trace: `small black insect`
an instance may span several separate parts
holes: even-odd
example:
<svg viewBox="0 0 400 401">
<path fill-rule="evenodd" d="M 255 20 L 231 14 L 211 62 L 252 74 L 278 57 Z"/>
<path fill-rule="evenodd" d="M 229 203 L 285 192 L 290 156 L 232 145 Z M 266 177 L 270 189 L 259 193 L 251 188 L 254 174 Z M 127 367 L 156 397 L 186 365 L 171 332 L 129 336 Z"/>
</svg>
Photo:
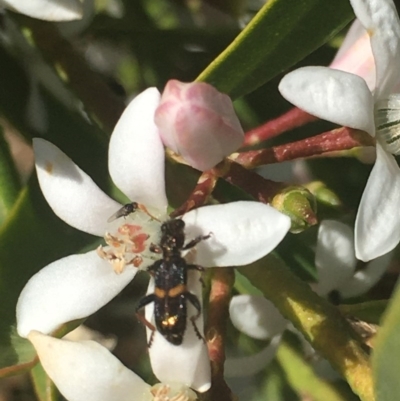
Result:
<svg viewBox="0 0 400 401">
<path fill-rule="evenodd" d="M 138 210 L 139 206 L 140 205 L 136 202 L 134 202 L 126 204 L 115 213 L 111 216 L 107 220 L 109 223 L 121 217 L 125 217 L 134 212 Z"/>
<path fill-rule="evenodd" d="M 150 213 L 144 205 L 136 202 L 134 202 L 126 204 L 122 207 L 115 213 L 111 216 L 107 220 L 109 223 L 121 217 L 126 217 L 130 214 L 136 212 L 137 210 L 141 210 L 154 220 L 158 220 L 157 218 Z"/>
</svg>

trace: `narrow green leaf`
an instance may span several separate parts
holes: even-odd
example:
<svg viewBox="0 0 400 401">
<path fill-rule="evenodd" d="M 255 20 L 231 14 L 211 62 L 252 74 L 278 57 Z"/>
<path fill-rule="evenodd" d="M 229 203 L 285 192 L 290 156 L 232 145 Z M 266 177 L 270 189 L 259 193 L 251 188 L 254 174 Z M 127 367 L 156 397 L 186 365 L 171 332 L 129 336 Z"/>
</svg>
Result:
<svg viewBox="0 0 400 401">
<path fill-rule="evenodd" d="M 345 0 L 328 1 L 324 0 L 269 0 L 242 32 L 220 56 L 215 59 L 200 75 L 196 80 L 208 82 L 234 98 L 247 94 L 268 81 L 279 73 L 284 71 L 319 47 L 346 25 L 353 16 L 349 1 Z"/>
<path fill-rule="evenodd" d="M 301 401 L 300 397 L 295 393 L 288 383 L 287 379 L 286 374 L 275 358 L 268 367 L 268 368 L 264 375 L 264 381 L 260 390 L 258 391 L 259 395 L 254 399 L 258 401 L 264 400 L 285 401 L 289 400 L 294 401 Z"/>
<path fill-rule="evenodd" d="M 15 326 L 11 326 L 9 329 L 9 345 L 2 342 L 0 344 L 0 378 L 2 378 L 22 373 L 31 369 L 38 361 L 34 347 L 29 341 L 20 337 L 17 332 Z"/>
<path fill-rule="evenodd" d="M 279 362 L 286 374 L 286 377 L 293 389 L 301 395 L 307 394 L 308 397 L 314 401 L 343 401 L 345 400 L 337 389 L 329 382 L 321 378 L 315 373 L 313 368 L 298 351 L 286 341 L 283 341 L 280 346 L 277 353 L 277 358 Z"/>
<path fill-rule="evenodd" d="M 261 296 L 263 295 L 261 291 L 258 288 L 254 287 L 248 279 L 238 271 L 235 271 L 235 282 L 234 286 L 237 291 L 241 294 L 248 294 L 257 296 Z"/>
<path fill-rule="evenodd" d="M 11 156 L 9 146 L 3 135 L 2 127 L 0 127 L 0 224 L 2 223 L 15 202 L 21 189 L 21 185 L 18 174 L 16 170 L 14 162 Z"/>
<path fill-rule="evenodd" d="M 391 401 L 396 400 L 400 393 L 400 383 L 399 378 L 400 362 L 400 288 L 398 284 L 395 293 L 391 300 L 388 308 L 383 316 L 381 329 L 380 327 L 374 343 L 375 347 L 372 357 L 373 376 L 375 383 L 375 388 L 377 401 Z"/>
<path fill-rule="evenodd" d="M 55 401 L 59 399 L 59 394 L 56 387 L 46 373 L 42 366 L 40 362 L 31 370 L 31 376 L 33 383 L 35 392 L 38 400 L 41 401 Z"/>
<path fill-rule="evenodd" d="M 342 313 L 347 316 L 352 316 L 357 318 L 363 321 L 374 324 L 379 325 L 382 318 L 382 316 L 386 309 L 388 304 L 388 300 L 380 300 L 378 301 L 370 301 L 357 304 L 340 305 L 339 308 Z"/>
</svg>

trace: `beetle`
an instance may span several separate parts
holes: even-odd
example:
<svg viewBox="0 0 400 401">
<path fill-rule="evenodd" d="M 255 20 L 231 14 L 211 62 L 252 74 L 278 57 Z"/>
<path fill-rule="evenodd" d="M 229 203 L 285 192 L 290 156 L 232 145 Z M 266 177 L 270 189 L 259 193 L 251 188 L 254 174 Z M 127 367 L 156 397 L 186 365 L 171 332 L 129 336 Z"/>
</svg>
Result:
<svg viewBox="0 0 400 401">
<path fill-rule="evenodd" d="M 148 344 L 150 348 L 156 329 L 173 345 L 182 344 L 187 322 L 187 301 L 193 305 L 197 313 L 189 318 L 199 339 L 204 339 L 197 327 L 195 321 L 201 316 L 201 304 L 197 296 L 189 291 L 187 287 L 187 270 L 205 271 L 203 267 L 192 264 L 188 264 L 182 255 L 182 251 L 193 248 L 201 241 L 210 238 L 212 234 L 197 236 L 185 245 L 185 222 L 179 218 L 174 218 L 161 224 L 161 236 L 159 244 L 150 244 L 150 251 L 158 254 L 162 254 L 162 258 L 154 263 L 146 269 L 154 277 L 155 285 L 154 292 L 143 297 L 139 302 L 136 308 L 136 314 L 139 320 L 152 331 Z M 114 216 L 123 217 L 140 209 L 147 212 L 146 208 L 134 202 L 135 203 L 124 205 Z M 153 302 L 154 304 L 154 316 L 155 326 L 144 317 L 139 311 Z"/>
<path fill-rule="evenodd" d="M 201 313 L 201 305 L 197 296 L 189 291 L 187 287 L 187 270 L 204 271 L 203 267 L 192 264 L 188 264 L 181 254 L 182 251 L 192 248 L 201 241 L 209 238 L 210 234 L 196 237 L 184 246 L 185 236 L 184 232 L 185 222 L 181 219 L 171 219 L 161 224 L 161 239 L 158 245 L 152 244 L 150 248 L 153 252 L 162 254 L 162 258 L 146 269 L 154 277 L 155 285 L 154 293 L 147 295 L 140 300 L 135 312 L 139 318 L 152 332 L 148 345 L 151 346 L 156 329 L 171 343 L 175 345 L 181 345 L 186 328 L 187 316 L 187 302 L 191 303 L 198 312 L 190 318 L 197 336 L 203 339 L 195 323 Z M 156 327 L 138 312 L 138 311 L 154 301 L 154 318 Z"/>
</svg>

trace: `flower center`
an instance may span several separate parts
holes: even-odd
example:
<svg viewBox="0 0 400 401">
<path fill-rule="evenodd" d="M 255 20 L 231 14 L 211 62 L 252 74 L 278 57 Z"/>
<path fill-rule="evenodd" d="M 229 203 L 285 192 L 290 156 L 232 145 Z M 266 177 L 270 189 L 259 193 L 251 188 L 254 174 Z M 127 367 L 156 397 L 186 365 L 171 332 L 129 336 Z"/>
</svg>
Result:
<svg viewBox="0 0 400 401">
<path fill-rule="evenodd" d="M 162 256 L 150 251 L 150 244 L 159 242 L 160 238 L 160 222 L 152 218 L 141 210 L 136 210 L 127 215 L 122 215 L 110 221 L 104 239 L 107 245 L 105 246 L 100 245 L 97 249 L 97 252 L 100 257 L 110 262 L 115 272 L 118 274 L 122 273 L 126 266 L 131 265 L 137 268 L 144 269 Z"/>
<path fill-rule="evenodd" d="M 377 102 L 375 108 L 376 137 L 385 150 L 395 155 L 400 154 L 400 94 L 391 94 L 388 99 L 383 99 Z"/>
<path fill-rule="evenodd" d="M 193 401 L 197 400 L 196 393 L 188 387 L 178 384 L 172 384 L 158 383 L 152 387 L 150 391 L 153 396 L 153 401 Z"/>
</svg>

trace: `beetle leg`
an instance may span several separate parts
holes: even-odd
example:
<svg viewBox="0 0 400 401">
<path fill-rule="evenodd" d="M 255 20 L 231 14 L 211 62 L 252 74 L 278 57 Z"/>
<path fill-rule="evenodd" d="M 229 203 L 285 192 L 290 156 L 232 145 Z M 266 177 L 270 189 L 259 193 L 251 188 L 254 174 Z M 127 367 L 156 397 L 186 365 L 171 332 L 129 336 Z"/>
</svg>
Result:
<svg viewBox="0 0 400 401">
<path fill-rule="evenodd" d="M 186 265 L 187 269 L 194 270 L 196 270 L 200 272 L 204 272 L 205 270 L 205 268 L 199 265 Z"/>
<path fill-rule="evenodd" d="M 157 217 L 153 216 L 143 204 L 137 203 L 137 208 L 139 209 L 149 216 L 152 220 L 156 220 L 156 221 L 160 222 L 160 221 Z"/>
<path fill-rule="evenodd" d="M 138 304 L 136 308 L 136 315 L 139 321 L 147 327 L 151 332 L 150 338 L 148 342 L 148 348 L 150 348 L 153 340 L 156 329 L 154 325 L 146 319 L 147 318 L 140 313 L 138 311 L 155 300 L 155 294 L 149 294 L 141 299 Z"/>
<path fill-rule="evenodd" d="M 151 243 L 149 247 L 149 250 L 154 253 L 161 254 L 162 252 L 162 248 L 160 246 L 153 243 Z"/>
<path fill-rule="evenodd" d="M 197 314 L 193 316 L 190 317 L 194 330 L 196 334 L 199 339 L 205 341 L 204 337 L 201 334 L 195 322 L 200 316 L 201 314 L 201 307 L 200 302 L 197 296 L 189 292 L 185 292 L 184 294 L 191 303 L 196 309 L 197 310 Z"/>
<path fill-rule="evenodd" d="M 209 239 L 212 235 L 212 233 L 207 234 L 209 235 L 200 235 L 196 237 L 185 245 L 186 246 L 183 246 L 182 250 L 187 250 L 193 247 L 203 240 Z"/>
<path fill-rule="evenodd" d="M 186 265 L 187 269 L 194 270 L 196 270 L 202 273 L 203 272 L 205 271 L 204 267 L 203 267 L 199 265 Z M 203 279 L 201 275 L 199 279 L 199 280 L 202 285 L 203 289 L 205 286 L 205 284 Z"/>
</svg>

